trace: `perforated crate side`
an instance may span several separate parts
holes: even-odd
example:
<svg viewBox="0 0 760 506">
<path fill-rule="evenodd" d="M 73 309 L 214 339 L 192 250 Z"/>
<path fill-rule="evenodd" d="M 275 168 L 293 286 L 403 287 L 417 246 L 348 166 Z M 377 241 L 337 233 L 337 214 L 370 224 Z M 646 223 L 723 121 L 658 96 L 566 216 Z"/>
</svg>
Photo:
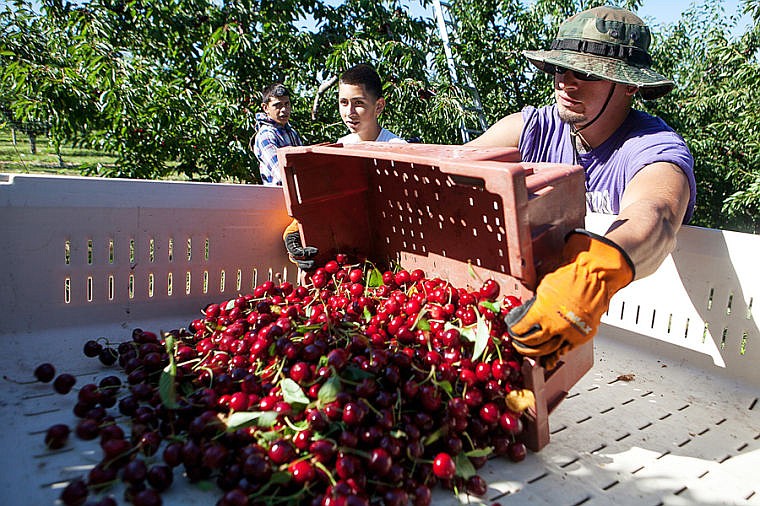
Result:
<svg viewBox="0 0 760 506">
<path fill-rule="evenodd" d="M 0 303 L 12 317 L 5 321 L 3 332 L 24 332 L 77 325 L 122 322 L 127 326 L 142 319 L 171 315 L 196 315 L 202 306 L 223 297 L 251 291 L 254 285 L 272 277 L 295 279 L 295 267 L 287 261 L 280 234 L 288 222 L 281 189 L 239 185 L 186 183 L 90 178 L 33 176 L 4 176 L 0 186 L 0 205 L 3 209 L 0 248 Z"/>
<path fill-rule="evenodd" d="M 582 169 L 574 166 L 515 163 L 515 149 L 478 150 L 458 146 L 367 144 L 349 147 L 319 146 L 282 149 L 280 159 L 284 177 L 288 212 L 300 221 L 303 240 L 321 249 L 323 261 L 339 250 L 379 260 L 396 260 L 408 268 L 421 268 L 461 286 L 477 285 L 489 277 L 500 282 L 503 291 L 528 298 L 537 284 L 537 272 L 558 260 L 566 232 L 582 225 L 585 212 Z"/>
</svg>

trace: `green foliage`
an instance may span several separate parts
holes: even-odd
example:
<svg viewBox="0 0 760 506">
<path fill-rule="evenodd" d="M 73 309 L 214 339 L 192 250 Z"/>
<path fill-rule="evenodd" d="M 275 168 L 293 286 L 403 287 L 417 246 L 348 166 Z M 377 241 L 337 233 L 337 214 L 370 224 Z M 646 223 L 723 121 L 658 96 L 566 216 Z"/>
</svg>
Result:
<svg viewBox="0 0 760 506">
<path fill-rule="evenodd" d="M 731 229 L 755 233 L 760 232 L 760 117 L 760 106 L 755 98 L 755 91 L 760 83 L 760 68 L 757 61 L 760 37 L 757 25 L 760 1 L 744 2 L 748 9 L 754 6 L 754 26 L 740 37 L 732 36 L 737 20 L 724 20 L 721 4 L 706 3 L 694 7 L 683 15 L 682 20 L 661 32 L 655 52 L 655 59 L 665 75 L 673 76 L 677 84 L 677 89 L 664 98 L 647 105 L 651 112 L 660 116 L 684 137 L 695 158 L 695 172 L 698 186 L 697 207 L 693 223 L 702 226 Z"/>
<path fill-rule="evenodd" d="M 249 182 L 259 181 L 258 165 L 249 145 L 255 133 L 255 114 L 260 108 L 260 90 L 273 81 L 283 81 L 295 91 L 293 122 L 309 143 L 330 141 L 345 133 L 332 100 L 325 100 L 312 120 L 310 108 L 322 80 L 364 60 L 375 64 L 388 81 L 389 121 L 403 136 L 422 135 L 414 118 L 423 107 L 423 91 L 431 88 L 425 69 L 426 45 L 431 30 L 429 22 L 409 17 L 397 2 L 351 1 L 336 6 L 316 0 L 287 0 L 277 3 L 248 0 L 220 3 L 209 0 L 174 0 L 163 2 L 96 0 L 74 4 L 43 0 L 40 13 L 33 12 L 30 1 L 16 0 L 0 13 L 0 105 L 7 106 L 17 117 L 50 121 L 52 143 L 66 143 L 116 154 L 115 165 L 88 167 L 86 173 L 120 177 L 157 178 L 173 173 L 197 180 L 218 181 L 224 178 Z M 302 29 L 307 15 L 319 20 L 316 31 Z"/>
<path fill-rule="evenodd" d="M 381 123 L 404 137 L 418 136 L 426 143 L 455 144 L 460 142 L 459 121 L 475 119 L 462 108 L 468 92 L 452 85 L 434 20 L 414 17 L 401 0 L 284 0 L 279 2 L 191 0 L 148 2 L 141 0 L 42 1 L 36 13 L 30 0 L 13 0 L 0 11 L 0 107 L 20 121 L 50 123 L 49 137 L 54 146 L 70 145 L 114 154 L 115 164 L 89 166 L 86 173 L 120 177 L 160 178 L 178 174 L 193 180 L 258 182 L 258 165 L 250 147 L 261 88 L 274 81 L 284 81 L 293 91 L 293 123 L 307 143 L 331 142 L 346 132 L 338 115 L 336 86 L 327 86 L 344 68 L 363 61 L 374 64 L 383 78 L 388 106 Z M 721 4 L 701 0 L 671 26 L 654 26 L 653 66 L 676 81 L 677 89 L 666 97 L 638 106 L 663 118 L 683 136 L 694 153 L 698 187 L 698 205 L 693 224 L 755 232 L 760 229 L 760 106 L 753 95 L 760 79 L 758 65 L 760 0 L 744 0 L 743 5 L 754 23 L 745 33 L 736 35 L 736 20 L 724 20 Z M 573 0 L 458 0 L 450 4 L 458 32 L 452 42 L 455 54 L 479 91 L 489 124 L 527 104 L 542 105 L 552 101 L 551 80 L 531 68 L 521 50 L 547 48 L 562 20 L 575 11 L 611 2 Z M 636 11 L 642 0 L 612 2 Z"/>
</svg>

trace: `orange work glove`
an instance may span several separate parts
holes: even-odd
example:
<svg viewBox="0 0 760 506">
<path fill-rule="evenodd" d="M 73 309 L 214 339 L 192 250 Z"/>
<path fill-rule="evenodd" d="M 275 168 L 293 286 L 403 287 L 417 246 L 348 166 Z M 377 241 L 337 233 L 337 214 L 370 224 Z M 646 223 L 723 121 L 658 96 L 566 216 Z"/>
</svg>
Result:
<svg viewBox="0 0 760 506">
<path fill-rule="evenodd" d="M 505 318 L 514 348 L 521 354 L 531 357 L 543 357 L 543 364 L 549 371 L 555 367 L 561 355 L 591 339 L 596 333 L 602 316 L 608 309 L 610 300 L 615 293 L 633 280 L 635 271 L 632 261 L 620 247 L 608 239 L 584 230 L 579 229 L 568 234 L 563 252 L 563 262 L 561 266 L 544 277 L 538 285 L 535 296 L 522 305 L 509 312 Z"/>
<path fill-rule="evenodd" d="M 310 246 L 304 247 L 302 243 L 298 226 L 298 221 L 294 219 L 285 230 L 283 234 L 283 238 L 290 260 L 303 270 L 309 270 L 314 268 L 316 262 L 312 259 L 318 254 L 318 249 Z"/>
</svg>

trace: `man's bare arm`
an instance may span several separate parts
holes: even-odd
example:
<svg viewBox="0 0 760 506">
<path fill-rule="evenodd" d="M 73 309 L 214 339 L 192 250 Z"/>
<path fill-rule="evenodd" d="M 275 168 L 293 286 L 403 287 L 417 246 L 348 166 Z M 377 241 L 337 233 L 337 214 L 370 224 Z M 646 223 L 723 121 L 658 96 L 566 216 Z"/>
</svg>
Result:
<svg viewBox="0 0 760 506">
<path fill-rule="evenodd" d="M 682 223 L 687 207 L 690 195 L 688 180 L 680 168 L 673 164 L 663 162 L 649 165 L 637 173 L 628 185 L 621 200 L 621 209 L 617 218 L 605 235 L 625 250 L 635 265 L 637 279 L 645 277 L 653 273 L 676 246 L 676 235 Z"/>
<path fill-rule="evenodd" d="M 467 143 L 468 146 L 489 147 L 518 147 L 519 141 L 523 126 L 522 113 L 517 112 L 503 118 L 493 125 L 479 137 Z"/>
</svg>

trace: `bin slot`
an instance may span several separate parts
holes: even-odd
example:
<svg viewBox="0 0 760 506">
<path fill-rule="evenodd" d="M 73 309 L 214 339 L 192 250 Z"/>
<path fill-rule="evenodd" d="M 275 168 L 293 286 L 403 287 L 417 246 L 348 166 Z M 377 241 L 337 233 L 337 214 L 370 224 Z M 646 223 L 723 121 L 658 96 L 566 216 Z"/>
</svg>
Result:
<svg viewBox="0 0 760 506">
<path fill-rule="evenodd" d="M 485 181 L 481 178 L 470 177 L 458 175 L 449 175 L 449 181 L 454 185 L 466 187 L 471 187 L 483 189 L 485 188 Z"/>
</svg>

